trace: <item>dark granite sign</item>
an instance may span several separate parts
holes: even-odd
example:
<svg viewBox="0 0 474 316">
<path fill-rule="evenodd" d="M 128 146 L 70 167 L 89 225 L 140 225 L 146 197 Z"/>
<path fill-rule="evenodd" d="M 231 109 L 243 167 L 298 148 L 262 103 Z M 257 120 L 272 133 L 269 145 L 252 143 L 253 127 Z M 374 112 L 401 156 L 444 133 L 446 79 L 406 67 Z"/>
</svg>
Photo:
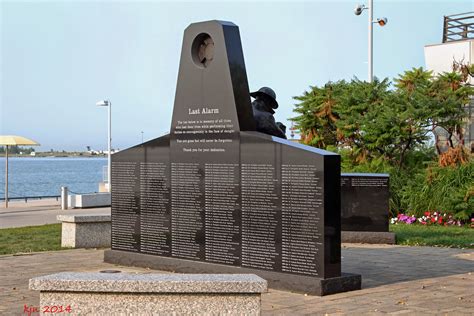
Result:
<svg viewBox="0 0 474 316">
<path fill-rule="evenodd" d="M 389 212 L 389 174 L 353 173 L 342 173 L 341 178 L 341 230 L 346 231 L 388 232 Z"/>
<path fill-rule="evenodd" d="M 340 227 L 340 159 L 339 155 L 256 132 L 250 102 L 249 91 L 238 27 L 228 22 L 210 21 L 190 25 L 185 31 L 172 121 L 170 134 L 112 155 L 112 251 L 105 254 L 109 262 L 141 264 L 125 254 L 131 252 L 153 255 L 147 264 L 165 269 L 173 258 L 174 271 L 195 272 L 200 262 L 206 262 L 205 271 L 226 271 L 221 267 L 232 266 L 264 276 L 277 286 L 324 295 L 334 292 L 360 288 L 360 276 L 351 276 L 349 281 L 341 282 Z M 193 260 L 187 270 L 178 268 L 187 260 Z M 286 283 L 282 281 L 287 274 L 291 276 Z M 294 276 L 305 276 L 309 279 L 299 279 Z M 279 273 L 269 275 L 263 271 Z"/>
</svg>

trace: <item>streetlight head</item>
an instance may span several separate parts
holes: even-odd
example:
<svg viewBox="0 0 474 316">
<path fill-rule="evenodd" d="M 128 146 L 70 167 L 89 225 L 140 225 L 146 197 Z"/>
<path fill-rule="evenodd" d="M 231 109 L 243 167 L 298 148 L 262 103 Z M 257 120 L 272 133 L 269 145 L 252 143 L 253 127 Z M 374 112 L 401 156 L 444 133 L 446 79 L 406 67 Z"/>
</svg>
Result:
<svg viewBox="0 0 474 316">
<path fill-rule="evenodd" d="M 364 9 L 366 9 L 365 5 L 360 5 L 360 4 L 356 6 L 354 10 L 354 14 L 358 16 L 362 14 L 360 13 L 362 13 Z"/>
<path fill-rule="evenodd" d="M 109 106 L 110 102 L 109 100 L 100 100 L 102 101 L 98 101 L 96 104 L 96 106 Z"/>
<path fill-rule="evenodd" d="M 381 18 L 377 19 L 377 23 L 381 26 L 383 27 L 384 26 L 388 23 L 388 19 L 385 17 L 382 18 L 380 19 Z"/>
</svg>

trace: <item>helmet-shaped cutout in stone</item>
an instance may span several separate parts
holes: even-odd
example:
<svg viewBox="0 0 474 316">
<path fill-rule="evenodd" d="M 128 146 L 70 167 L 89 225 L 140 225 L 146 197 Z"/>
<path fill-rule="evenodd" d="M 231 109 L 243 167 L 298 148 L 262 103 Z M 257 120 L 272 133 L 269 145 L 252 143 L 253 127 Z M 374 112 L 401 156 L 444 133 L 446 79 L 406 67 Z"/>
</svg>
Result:
<svg viewBox="0 0 474 316">
<path fill-rule="evenodd" d="M 179 121 L 194 121 L 197 117 L 201 120 L 223 120 L 233 125 L 236 133 L 240 131 L 254 131 L 255 127 L 250 100 L 249 90 L 243 54 L 238 27 L 234 23 L 215 20 L 191 24 L 185 31 L 182 48 L 171 128 L 171 138 Z"/>
</svg>

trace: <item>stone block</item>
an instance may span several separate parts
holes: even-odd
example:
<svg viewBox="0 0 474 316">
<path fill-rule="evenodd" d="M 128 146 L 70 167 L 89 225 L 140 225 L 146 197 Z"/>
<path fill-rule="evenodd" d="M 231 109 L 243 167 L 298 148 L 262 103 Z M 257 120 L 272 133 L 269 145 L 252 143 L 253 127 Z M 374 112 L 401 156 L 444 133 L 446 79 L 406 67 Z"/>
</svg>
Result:
<svg viewBox="0 0 474 316">
<path fill-rule="evenodd" d="M 57 219 L 62 222 L 61 247 L 81 248 L 101 248 L 110 247 L 111 243 L 111 215 L 84 215 L 58 215 Z"/>
<path fill-rule="evenodd" d="M 375 232 L 353 231 L 341 231 L 341 241 L 344 243 L 355 243 L 378 244 L 396 244 L 396 237 L 395 233 L 391 232 Z"/>
<path fill-rule="evenodd" d="M 102 207 L 111 206 L 111 194 L 107 192 L 101 192 L 103 193 L 83 194 L 68 195 L 68 203 L 69 207 L 74 208 L 85 208 Z"/>
<path fill-rule="evenodd" d="M 64 272 L 30 279 L 29 288 L 40 291 L 40 306 L 70 306 L 71 314 L 99 315 L 134 314 L 159 314 L 182 315 L 197 314 L 260 315 L 261 293 L 267 292 L 267 282 L 258 276 L 250 274 L 156 274 L 96 273 L 80 273 Z"/>
</svg>

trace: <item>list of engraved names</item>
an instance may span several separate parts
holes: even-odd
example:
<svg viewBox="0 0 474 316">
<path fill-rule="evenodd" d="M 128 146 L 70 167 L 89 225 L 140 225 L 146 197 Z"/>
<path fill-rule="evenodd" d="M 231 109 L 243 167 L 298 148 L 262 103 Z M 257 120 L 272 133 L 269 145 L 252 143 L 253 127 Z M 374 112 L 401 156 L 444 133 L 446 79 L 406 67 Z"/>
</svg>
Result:
<svg viewBox="0 0 474 316">
<path fill-rule="evenodd" d="M 296 165 L 282 164 L 282 192 L 281 196 L 282 202 L 282 271 L 313 275 L 318 275 L 317 258 L 319 254 L 318 250 L 322 245 L 323 237 L 321 231 L 319 231 L 320 223 L 320 212 L 322 208 L 323 201 L 322 190 L 318 176 L 316 167 L 311 165 Z"/>
<path fill-rule="evenodd" d="M 114 185 L 112 192 L 112 212 L 113 216 L 112 225 L 112 249 L 131 251 L 139 251 L 139 237 L 140 233 L 137 229 L 139 224 L 140 218 L 139 213 L 140 209 L 139 206 L 138 189 L 136 185 L 139 181 L 139 163 L 133 162 L 113 162 L 112 169 L 112 181 Z"/>
</svg>

